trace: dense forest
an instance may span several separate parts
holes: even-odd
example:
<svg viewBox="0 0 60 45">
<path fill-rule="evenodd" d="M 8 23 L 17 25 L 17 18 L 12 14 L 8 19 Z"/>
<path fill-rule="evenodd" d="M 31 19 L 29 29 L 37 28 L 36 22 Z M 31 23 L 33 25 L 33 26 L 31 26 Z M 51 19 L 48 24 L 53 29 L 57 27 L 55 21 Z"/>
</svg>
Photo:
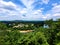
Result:
<svg viewBox="0 0 60 45">
<path fill-rule="evenodd" d="M 21 23 L 17 21 L 12 23 L 12 22 L 7 23 L 2 21 L 0 23 L 0 45 L 60 45 L 60 19 L 58 19 L 55 21 L 52 20 L 54 19 L 49 19 L 51 20 L 47 20 L 42 22 L 37 23 L 39 22 L 32 23 L 30 22 L 31 23 L 27 22 L 22 23 L 21 21 Z M 34 31 L 23 33 L 19 32 L 21 31 L 25 31 L 23 30 L 27 31 L 28 30 L 32 30 Z M 45 26 L 49 25 L 47 26 L 49 27 L 46 27 L 42 26 L 45 24 Z"/>
</svg>

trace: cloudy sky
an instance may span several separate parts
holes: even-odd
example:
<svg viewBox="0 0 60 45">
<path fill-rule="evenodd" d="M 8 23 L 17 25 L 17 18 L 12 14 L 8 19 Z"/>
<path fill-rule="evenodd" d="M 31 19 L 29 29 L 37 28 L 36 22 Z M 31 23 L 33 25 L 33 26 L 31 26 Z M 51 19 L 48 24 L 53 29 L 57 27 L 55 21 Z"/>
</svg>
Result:
<svg viewBox="0 0 60 45">
<path fill-rule="evenodd" d="M 0 20 L 24 20 L 31 21 L 29 20 L 34 21 L 38 21 L 51 19 L 51 18 L 55 20 L 58 18 L 60 18 L 60 0 L 0 0 Z"/>
</svg>

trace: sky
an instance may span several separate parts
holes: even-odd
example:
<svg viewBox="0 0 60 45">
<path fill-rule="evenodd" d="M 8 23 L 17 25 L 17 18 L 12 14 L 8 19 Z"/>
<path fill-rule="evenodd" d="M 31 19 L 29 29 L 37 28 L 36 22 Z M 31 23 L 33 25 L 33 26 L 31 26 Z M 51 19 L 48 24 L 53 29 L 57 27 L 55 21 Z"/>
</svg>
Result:
<svg viewBox="0 0 60 45">
<path fill-rule="evenodd" d="M 0 0 L 0 20 L 18 20 L 31 21 L 39 21 L 52 19 L 55 20 L 59 18 L 60 18 L 60 0 Z"/>
</svg>

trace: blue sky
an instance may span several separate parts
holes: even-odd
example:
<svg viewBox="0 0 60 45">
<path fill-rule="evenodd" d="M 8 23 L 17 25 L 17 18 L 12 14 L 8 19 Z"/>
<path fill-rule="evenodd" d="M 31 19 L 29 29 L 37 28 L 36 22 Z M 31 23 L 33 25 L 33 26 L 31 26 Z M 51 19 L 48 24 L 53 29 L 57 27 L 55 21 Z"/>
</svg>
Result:
<svg viewBox="0 0 60 45">
<path fill-rule="evenodd" d="M 0 20 L 23 20 L 32 21 L 36 21 L 47 20 L 51 19 L 51 18 L 55 20 L 59 18 L 60 18 L 60 0 L 0 0 Z"/>
</svg>

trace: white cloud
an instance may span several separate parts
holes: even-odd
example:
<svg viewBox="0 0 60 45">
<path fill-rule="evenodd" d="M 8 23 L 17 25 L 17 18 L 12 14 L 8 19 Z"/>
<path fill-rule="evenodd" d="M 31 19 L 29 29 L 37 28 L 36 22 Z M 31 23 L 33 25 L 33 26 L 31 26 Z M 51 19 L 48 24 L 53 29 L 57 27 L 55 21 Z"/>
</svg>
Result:
<svg viewBox="0 0 60 45">
<path fill-rule="evenodd" d="M 49 0 L 42 0 L 42 3 L 47 4 L 48 4 Z"/>
<path fill-rule="evenodd" d="M 57 6 L 59 4 L 57 3 L 53 3 L 52 6 Z"/>
<path fill-rule="evenodd" d="M 46 19 L 51 19 L 51 18 L 55 20 L 59 18 L 60 18 L 60 5 L 54 5 L 54 6 L 49 12 L 48 10 L 49 14 L 48 12 L 44 17 Z"/>
<path fill-rule="evenodd" d="M 38 20 L 41 17 L 42 14 L 41 14 L 41 9 L 40 10 L 35 10 L 33 11 L 31 8 L 32 8 L 32 4 L 35 1 L 33 0 L 33 2 L 32 2 L 32 0 L 30 0 L 28 3 L 30 4 L 27 5 L 27 4 L 25 4 L 25 3 L 27 3 L 27 2 L 24 2 L 25 6 L 27 6 L 27 8 L 22 8 L 14 4 L 13 2 L 10 1 L 10 2 L 5 2 L 5 1 L 1 0 L 1 2 L 0 2 L 0 14 L 1 16 L 0 16 L 0 21 L 2 17 L 2 20 L 14 20 L 14 19 L 20 19 L 20 20 Z M 10 7 L 15 10 L 10 10 L 4 7 Z M 23 15 L 26 15 L 26 17 L 24 17 Z M 26 1 L 28 1 L 26 0 Z M 37 15 L 36 14 L 37 14 Z M 40 14 L 41 14 L 41 15 Z"/>
<path fill-rule="evenodd" d="M 15 14 L 17 11 L 21 10 L 21 8 L 17 6 L 18 6 L 11 2 L 5 2 L 3 0 L 0 1 L 0 15 L 2 15 L 3 13 L 7 15 L 17 15 Z M 12 10 L 8 9 L 11 8 Z M 13 10 L 14 9 L 14 10 Z M 16 10 L 16 11 L 15 11 Z"/>
<path fill-rule="evenodd" d="M 2 0 L 0 2 L 0 8 L 9 7 L 11 7 L 15 9 L 18 8 L 15 4 L 10 1 L 8 2 L 6 2 Z"/>
<path fill-rule="evenodd" d="M 22 10 L 22 7 L 20 7 L 14 4 L 13 2 L 10 1 L 10 2 L 5 2 L 6 1 L 0 0 L 0 20 L 13 20 L 13 19 L 17 19 L 18 18 L 18 19 L 20 18 L 21 19 L 21 16 L 22 16 L 20 12 Z M 14 10 L 10 10 L 9 8 L 14 9 Z M 8 7 L 8 8 L 7 8 Z M 19 17 L 19 18 L 18 17 Z"/>
<path fill-rule="evenodd" d="M 32 9 L 33 8 L 32 4 L 36 1 L 34 0 L 21 0 L 22 2 L 28 9 Z"/>
<path fill-rule="evenodd" d="M 53 7 L 51 11 L 52 11 L 52 13 L 53 17 L 58 18 L 60 18 L 60 5 L 57 5 Z"/>
<path fill-rule="evenodd" d="M 27 9 L 25 8 L 24 8 L 19 12 L 22 14 L 23 14 L 27 13 Z"/>
<path fill-rule="evenodd" d="M 42 13 L 42 10 L 36 10 L 32 12 L 32 14 L 37 15 Z"/>
<path fill-rule="evenodd" d="M 29 10 L 26 14 L 26 17 L 22 17 L 24 21 L 25 20 L 41 20 L 39 19 L 43 17 L 41 17 L 42 15 L 41 10 L 35 10 L 30 12 Z"/>
<path fill-rule="evenodd" d="M 43 19 L 46 20 L 51 19 L 51 14 L 47 14 L 43 16 Z"/>
<path fill-rule="evenodd" d="M 57 13 L 52 16 L 60 17 L 60 13 Z"/>
<path fill-rule="evenodd" d="M 47 20 L 52 18 L 55 19 L 60 18 L 60 5 L 54 4 L 56 5 L 53 4 L 54 7 L 49 11 L 47 12 L 50 12 L 44 15 L 42 14 L 43 8 L 41 8 L 37 10 L 33 10 L 34 6 L 32 4 L 36 1 L 34 0 L 21 0 L 27 8 L 23 8 L 17 5 L 10 1 L 11 2 L 6 2 L 2 0 L 0 2 L 0 20 L 18 20 L 16 19 L 23 20 Z M 48 4 L 49 0 L 42 0 L 43 3 Z M 7 8 L 4 7 L 8 7 L 12 9 L 14 10 L 11 10 Z"/>
<path fill-rule="evenodd" d="M 59 13 L 60 11 L 60 5 L 57 5 L 53 7 L 52 10 L 53 13 Z"/>
<path fill-rule="evenodd" d="M 25 5 L 27 8 L 21 12 L 24 13 L 25 12 L 26 17 L 22 17 L 24 21 L 25 20 L 41 20 L 40 17 L 41 19 L 43 15 L 42 14 L 42 9 L 44 8 L 42 8 L 38 10 L 32 10 L 34 7 L 34 5 L 31 5 L 36 1 L 34 0 L 21 0 Z"/>
</svg>

